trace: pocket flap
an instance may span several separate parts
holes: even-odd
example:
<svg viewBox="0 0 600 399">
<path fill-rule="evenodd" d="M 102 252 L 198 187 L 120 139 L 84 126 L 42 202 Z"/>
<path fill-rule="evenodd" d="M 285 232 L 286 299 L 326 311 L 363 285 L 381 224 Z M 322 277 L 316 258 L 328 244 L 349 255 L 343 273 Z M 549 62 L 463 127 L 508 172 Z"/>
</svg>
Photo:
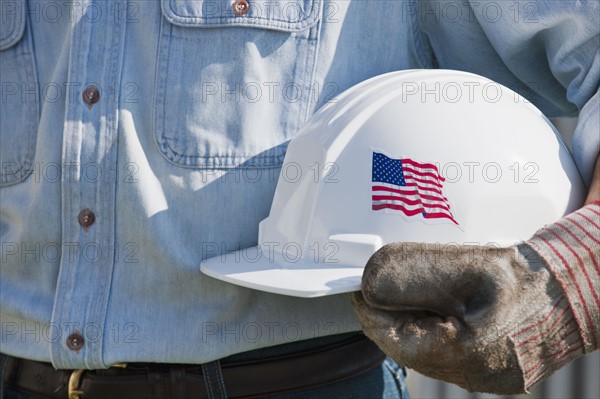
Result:
<svg viewBox="0 0 600 399">
<path fill-rule="evenodd" d="M 232 26 L 255 27 L 292 32 L 305 30 L 315 25 L 318 21 L 321 14 L 322 0 L 284 0 L 280 1 L 268 0 L 161 0 L 162 13 L 168 21 L 176 25 L 187 27 L 215 27 Z M 246 1 L 248 5 L 248 12 L 244 15 L 237 15 L 232 9 L 237 1 Z"/>
<path fill-rule="evenodd" d="M 25 28 L 25 18 L 26 14 L 25 9 L 25 0 L 0 0 L 0 51 L 8 49 L 19 41 L 23 36 Z"/>
</svg>

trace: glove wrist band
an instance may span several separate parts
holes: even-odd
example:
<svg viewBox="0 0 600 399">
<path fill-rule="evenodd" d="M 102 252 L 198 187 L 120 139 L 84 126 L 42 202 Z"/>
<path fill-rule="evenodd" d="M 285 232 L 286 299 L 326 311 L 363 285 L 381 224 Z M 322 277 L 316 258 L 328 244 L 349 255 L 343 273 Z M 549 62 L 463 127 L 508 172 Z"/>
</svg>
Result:
<svg viewBox="0 0 600 399">
<path fill-rule="evenodd" d="M 548 288 L 553 299 L 552 305 L 546 308 L 536 323 L 518 329 L 512 336 L 524 375 L 526 388 L 540 379 L 562 367 L 566 363 L 598 348 L 600 343 L 600 301 L 598 292 L 600 291 L 600 202 L 594 202 L 569 215 L 561 220 L 538 231 L 533 238 L 524 244 L 533 250 L 533 260 L 528 253 L 528 262 L 534 267 L 536 261 L 540 262 L 550 270 L 555 279 Z"/>
</svg>

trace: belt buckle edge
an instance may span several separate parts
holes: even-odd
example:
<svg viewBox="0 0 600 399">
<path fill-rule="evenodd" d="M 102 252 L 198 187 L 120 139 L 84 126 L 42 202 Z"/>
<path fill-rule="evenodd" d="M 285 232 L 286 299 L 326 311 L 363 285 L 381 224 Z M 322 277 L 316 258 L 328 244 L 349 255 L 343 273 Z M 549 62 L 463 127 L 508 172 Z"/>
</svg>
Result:
<svg viewBox="0 0 600 399">
<path fill-rule="evenodd" d="M 69 378 L 68 387 L 68 399 L 80 399 L 83 394 L 83 391 L 79 389 L 81 383 L 81 379 L 83 375 L 86 370 L 84 369 L 77 369 L 72 371 Z"/>
<path fill-rule="evenodd" d="M 68 399 L 80 399 L 84 392 L 80 389 L 82 377 L 86 370 L 84 369 L 77 369 L 72 371 L 69 378 L 68 387 Z M 120 363 L 115 363 L 110 367 L 121 368 L 127 368 L 127 363 L 122 362 Z"/>
</svg>

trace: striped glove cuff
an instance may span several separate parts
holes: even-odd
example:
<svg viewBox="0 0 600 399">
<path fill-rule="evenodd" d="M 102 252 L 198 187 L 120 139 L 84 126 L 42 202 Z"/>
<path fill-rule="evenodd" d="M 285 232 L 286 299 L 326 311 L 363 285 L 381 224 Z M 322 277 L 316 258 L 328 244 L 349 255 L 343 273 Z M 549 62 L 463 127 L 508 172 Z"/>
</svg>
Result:
<svg viewBox="0 0 600 399">
<path fill-rule="evenodd" d="M 526 387 L 530 386 L 561 367 L 568 362 L 600 347 L 600 266 L 600 202 L 594 202 L 567 216 L 559 221 L 540 230 L 526 243 L 541 257 L 556 279 L 555 298 L 552 306 L 548 307 L 546 316 L 535 325 L 525 326 L 514 333 L 513 338 L 521 366 L 525 375 Z"/>
</svg>

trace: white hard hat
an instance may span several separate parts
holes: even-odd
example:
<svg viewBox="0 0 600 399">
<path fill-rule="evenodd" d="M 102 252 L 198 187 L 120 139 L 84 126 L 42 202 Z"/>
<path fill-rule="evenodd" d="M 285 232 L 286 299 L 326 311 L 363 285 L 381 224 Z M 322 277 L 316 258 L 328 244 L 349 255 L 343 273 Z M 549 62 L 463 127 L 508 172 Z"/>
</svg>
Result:
<svg viewBox="0 0 600 399">
<path fill-rule="evenodd" d="M 259 246 L 207 259 L 201 264 L 201 272 L 221 280 L 264 291 L 301 297 L 315 297 L 359 290 L 363 268 L 372 254 L 388 242 L 404 242 L 508 246 L 529 238 L 540 228 L 575 210 L 583 203 L 585 190 L 571 155 L 554 128 L 538 109 L 516 93 L 499 84 L 474 74 L 447 70 L 412 70 L 386 74 L 373 78 L 351 88 L 322 108 L 290 142 L 269 215 L 259 226 Z"/>
</svg>

